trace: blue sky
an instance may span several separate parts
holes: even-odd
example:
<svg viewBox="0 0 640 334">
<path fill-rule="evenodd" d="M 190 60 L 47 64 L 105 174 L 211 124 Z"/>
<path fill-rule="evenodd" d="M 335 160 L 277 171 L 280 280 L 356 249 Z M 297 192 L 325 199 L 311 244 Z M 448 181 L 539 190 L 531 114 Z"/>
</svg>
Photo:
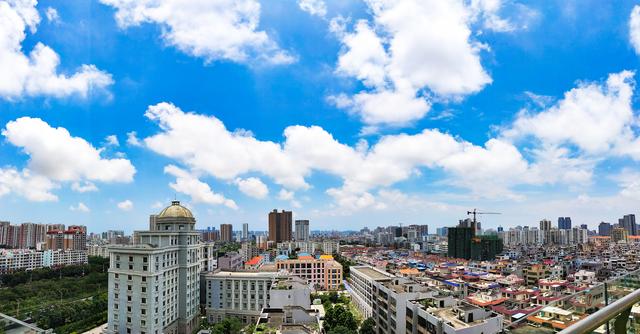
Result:
<svg viewBox="0 0 640 334">
<path fill-rule="evenodd" d="M 266 230 L 267 212 L 274 208 L 293 210 L 296 218 L 311 219 L 313 229 L 349 229 L 395 224 L 428 224 L 433 228 L 452 225 L 472 207 L 504 213 L 486 218 L 485 227 L 535 225 L 540 219 L 567 216 L 594 227 L 601 221 L 613 221 L 624 214 L 638 213 L 640 144 L 635 83 L 640 49 L 640 10 L 632 0 L 614 3 L 596 1 L 521 2 L 504 0 L 442 1 L 239 1 L 102 1 L 0 1 L 0 219 L 18 223 L 26 221 L 88 225 L 91 231 L 144 229 L 148 217 L 176 197 L 194 209 L 200 227 L 248 223 L 252 229 Z"/>
</svg>

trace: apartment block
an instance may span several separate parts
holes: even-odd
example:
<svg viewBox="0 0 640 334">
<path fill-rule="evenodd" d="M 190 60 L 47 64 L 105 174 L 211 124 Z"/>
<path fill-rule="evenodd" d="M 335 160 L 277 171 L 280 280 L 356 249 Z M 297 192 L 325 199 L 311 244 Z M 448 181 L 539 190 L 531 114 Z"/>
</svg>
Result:
<svg viewBox="0 0 640 334">
<path fill-rule="evenodd" d="M 370 266 L 366 265 L 362 266 L 350 266 L 350 279 L 349 283 L 351 288 L 349 291 L 352 297 L 352 300 L 364 317 L 368 318 L 372 316 L 373 287 L 375 282 L 379 282 L 392 280 L 394 276 L 386 272 Z"/>
<path fill-rule="evenodd" d="M 338 290 L 342 284 L 343 274 L 343 269 L 341 265 L 330 256 L 324 256 L 320 258 L 315 258 L 309 255 L 301 255 L 296 259 L 289 259 L 285 257 L 280 257 L 276 258 L 276 266 L 278 270 L 286 270 L 291 274 L 306 280 L 308 284 L 312 285 L 318 289 L 329 290 Z"/>
</svg>

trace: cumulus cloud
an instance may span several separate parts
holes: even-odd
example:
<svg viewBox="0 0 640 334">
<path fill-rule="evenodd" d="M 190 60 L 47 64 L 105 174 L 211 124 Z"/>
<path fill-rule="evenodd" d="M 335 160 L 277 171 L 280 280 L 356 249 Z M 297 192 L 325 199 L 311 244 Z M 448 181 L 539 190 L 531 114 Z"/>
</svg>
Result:
<svg viewBox="0 0 640 334">
<path fill-rule="evenodd" d="M 28 169 L 24 169 L 20 171 L 12 167 L 7 167 L 5 168 L 0 168 L 0 197 L 11 193 L 16 194 L 27 199 L 27 200 L 36 202 L 53 201 L 57 201 L 58 197 L 51 191 L 59 186 L 47 178 L 33 173 Z"/>
<path fill-rule="evenodd" d="M 238 187 L 239 190 L 248 196 L 259 199 L 263 199 L 267 196 L 269 191 L 267 186 L 258 178 L 254 177 L 250 177 L 245 179 L 237 178 L 234 182 Z"/>
<path fill-rule="evenodd" d="M 0 98 L 12 100 L 27 96 L 48 96 L 60 98 L 72 96 L 87 97 L 94 91 L 103 91 L 113 83 L 111 75 L 97 68 L 93 65 L 83 65 L 73 73 L 65 74 L 58 72 L 60 57 L 54 50 L 40 42 L 36 43 L 29 55 L 23 53 L 22 43 L 26 37 L 27 30 L 32 33 L 36 32 L 37 27 L 40 22 L 40 17 L 36 8 L 37 0 L 27 0 L 23 1 L 0 1 L 0 72 L 3 78 L 0 82 Z"/>
<path fill-rule="evenodd" d="M 106 137 L 105 140 L 107 144 L 107 145 L 112 146 L 120 146 L 119 141 L 116 135 L 110 135 Z"/>
<path fill-rule="evenodd" d="M 15 193 L 33 201 L 46 201 L 57 200 L 56 196 L 50 192 L 62 183 L 70 182 L 72 191 L 81 192 L 97 191 L 97 186 L 92 182 L 103 182 L 107 183 L 116 182 L 127 183 L 132 181 L 135 169 L 129 160 L 121 158 L 110 159 L 101 157 L 102 151 L 94 147 L 88 142 L 82 138 L 72 136 L 66 129 L 61 127 L 55 128 L 38 118 L 23 117 L 16 120 L 8 122 L 1 133 L 9 143 L 22 149 L 29 157 L 26 168 L 20 171 L 13 167 L 0 168 L 0 194 Z"/>
<path fill-rule="evenodd" d="M 350 97 L 343 96 L 337 105 L 359 115 L 366 124 L 380 124 L 401 125 L 422 118 L 429 110 L 433 96 L 443 99 L 454 99 L 477 92 L 491 82 L 491 78 L 481 65 L 479 53 L 485 46 L 472 39 L 470 24 L 476 19 L 471 9 L 463 1 L 391 1 L 376 0 L 367 2 L 373 14 L 373 21 L 361 20 L 356 23 L 353 32 L 339 33 L 343 47 L 339 57 L 336 71 L 340 74 L 360 79 L 367 88 Z M 334 24 L 334 31 L 343 32 Z"/>
<path fill-rule="evenodd" d="M 148 108 L 146 116 L 159 124 L 161 132 L 144 139 L 147 147 L 156 152 L 179 161 L 194 173 L 205 173 L 218 179 L 231 182 L 248 173 L 259 173 L 271 178 L 275 183 L 284 187 L 279 194 L 280 199 L 293 200 L 293 190 L 309 188 L 305 178 L 315 171 L 337 176 L 343 180 L 343 187 L 327 190 L 328 194 L 344 205 L 359 208 L 373 203 L 369 190 L 392 185 L 416 175 L 419 168 L 440 168 L 452 174 L 458 185 L 485 194 L 479 181 L 486 177 L 485 185 L 498 178 L 504 180 L 502 184 L 492 185 L 492 192 L 497 196 L 508 192 L 508 187 L 530 177 L 530 168 L 517 149 L 508 143 L 497 139 L 492 139 L 483 146 L 477 146 L 436 130 L 427 129 L 415 135 L 391 135 L 382 137 L 378 142 L 370 147 L 366 142 L 360 142 L 354 147 L 339 142 L 329 133 L 320 127 L 290 126 L 284 130 L 284 143 L 261 141 L 251 136 L 239 135 L 234 131 L 228 131 L 216 117 L 184 112 L 172 104 L 161 103 Z M 187 178 L 190 172 L 180 170 L 182 177 Z M 218 145 L 207 145 L 213 141 Z M 201 187 L 209 192 L 209 187 Z"/>
<path fill-rule="evenodd" d="M 102 3 L 114 7 L 116 11 L 115 17 L 118 24 L 121 28 L 127 28 L 145 23 L 151 23 L 158 24 L 162 29 L 162 38 L 166 44 L 172 46 L 189 55 L 202 58 L 207 62 L 219 60 L 228 60 L 241 63 L 253 61 L 266 62 L 274 64 L 287 64 L 296 60 L 290 53 L 279 48 L 276 42 L 264 31 L 258 29 L 261 9 L 257 0 L 101 0 Z"/>
<path fill-rule="evenodd" d="M 76 181 L 85 180 L 107 182 L 131 182 L 135 173 L 135 169 L 129 160 L 120 158 L 114 159 L 103 158 L 100 151 L 82 138 L 72 136 L 65 128 L 59 127 L 55 128 L 38 118 L 22 117 L 8 123 L 2 133 L 9 143 L 20 148 L 29 156 L 28 167 L 34 172 L 56 181 Z"/>
<path fill-rule="evenodd" d="M 97 186 L 93 183 L 88 181 L 84 181 L 80 182 L 73 182 L 71 186 L 71 189 L 76 192 L 82 193 L 89 192 L 98 191 L 98 190 Z"/>
<path fill-rule="evenodd" d="M 634 49 L 636 53 L 640 55 L 640 5 L 635 5 L 632 10 L 629 21 L 629 32 L 630 42 Z"/>
<path fill-rule="evenodd" d="M 132 131 L 127 133 L 127 144 L 129 145 L 138 147 L 143 146 L 142 142 L 138 139 L 136 131 Z"/>
<path fill-rule="evenodd" d="M 193 202 L 198 203 L 204 203 L 212 205 L 224 205 L 232 209 L 237 209 L 238 207 L 234 201 L 226 198 L 223 195 L 213 192 L 209 185 L 201 181 L 196 177 L 188 172 L 174 165 L 169 165 L 164 168 L 165 173 L 169 174 L 176 177 L 176 181 L 169 186 L 176 191 L 190 196 Z"/>
<path fill-rule="evenodd" d="M 60 17 L 58 12 L 55 8 L 51 7 L 47 7 L 45 11 L 45 14 L 48 21 L 52 23 L 57 23 L 60 21 Z"/>
<path fill-rule="evenodd" d="M 309 13 L 309 14 L 321 17 L 325 17 L 327 13 L 327 9 L 326 4 L 323 0 L 298 0 L 298 4 L 300 8 L 304 11 Z"/>
<path fill-rule="evenodd" d="M 610 151 L 623 138 L 629 138 L 633 136 L 631 125 L 634 119 L 631 101 L 635 84 L 633 79 L 634 73 L 630 71 L 623 71 L 619 73 L 610 74 L 607 80 L 602 84 L 595 82 L 584 82 L 564 94 L 564 98 L 548 108 L 540 112 L 531 112 L 525 109 L 521 112 L 510 127 L 502 132 L 503 136 L 514 139 L 533 137 L 548 146 L 554 146 L 570 144 L 589 154 L 598 154 Z"/>
<path fill-rule="evenodd" d="M 71 206 L 68 208 L 72 211 L 85 212 L 85 213 L 90 212 L 90 210 L 83 202 L 79 202 L 76 206 Z"/>
<path fill-rule="evenodd" d="M 118 203 L 117 204 L 118 209 L 122 210 L 123 211 L 130 211 L 133 209 L 133 205 L 134 206 L 132 201 L 127 199 Z"/>
</svg>

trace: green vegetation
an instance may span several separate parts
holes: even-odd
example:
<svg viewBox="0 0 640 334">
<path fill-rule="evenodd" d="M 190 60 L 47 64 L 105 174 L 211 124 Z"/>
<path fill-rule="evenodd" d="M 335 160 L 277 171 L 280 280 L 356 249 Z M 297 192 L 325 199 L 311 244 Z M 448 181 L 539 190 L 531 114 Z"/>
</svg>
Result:
<svg viewBox="0 0 640 334">
<path fill-rule="evenodd" d="M 326 309 L 325 317 L 324 328 L 327 333 L 338 334 L 356 334 L 356 328 L 358 328 L 358 323 L 355 317 L 349 310 L 350 309 L 344 307 L 343 304 L 337 304 Z"/>
<path fill-rule="evenodd" d="M 375 322 L 372 318 L 368 318 L 362 322 L 359 332 L 359 334 L 374 334 L 376 333 L 375 328 Z"/>
<path fill-rule="evenodd" d="M 230 317 L 224 319 L 220 322 L 213 324 L 211 324 L 203 320 L 200 325 L 200 329 L 210 330 L 212 334 L 238 334 L 242 333 L 243 326 L 242 322 L 238 319 L 234 317 Z"/>
<path fill-rule="evenodd" d="M 24 272 L 2 275 L 0 279 L 4 288 L 0 288 L 0 312 L 4 313 L 22 320 L 31 319 L 40 327 L 46 329 L 53 328 L 56 333 L 61 334 L 84 331 L 105 323 L 107 318 L 108 259 L 96 257 L 89 257 L 89 265 L 77 265 L 54 269 L 47 268 Z"/>
<path fill-rule="evenodd" d="M 340 263 L 343 267 L 343 277 L 344 279 L 348 279 L 350 274 L 350 266 L 354 266 L 358 264 L 357 263 L 337 253 L 333 254 L 335 260 Z"/>
<path fill-rule="evenodd" d="M 241 247 L 240 243 L 233 242 L 229 242 L 224 244 L 217 250 L 218 257 L 223 257 L 226 253 L 231 252 L 235 252 L 239 251 Z"/>
</svg>

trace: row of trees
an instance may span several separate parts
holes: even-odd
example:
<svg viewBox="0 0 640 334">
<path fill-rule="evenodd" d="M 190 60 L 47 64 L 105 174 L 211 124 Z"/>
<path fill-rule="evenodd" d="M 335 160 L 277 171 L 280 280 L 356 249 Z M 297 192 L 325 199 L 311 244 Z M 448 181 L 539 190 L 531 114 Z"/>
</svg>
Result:
<svg viewBox="0 0 640 334">
<path fill-rule="evenodd" d="M 39 309 L 33 313 L 33 319 L 40 328 L 53 328 L 56 333 L 61 334 L 83 331 L 101 325 L 107 321 L 108 298 L 107 293 L 103 293 L 97 296 L 61 304 L 51 304 L 45 307 Z"/>
<path fill-rule="evenodd" d="M 60 278 L 65 277 L 81 277 L 93 272 L 107 272 L 109 265 L 109 258 L 89 257 L 88 264 L 80 265 L 70 265 L 58 268 L 42 268 L 26 271 L 25 270 L 7 274 L 0 275 L 0 286 L 5 287 L 15 287 L 19 285 L 35 281 Z"/>
</svg>

